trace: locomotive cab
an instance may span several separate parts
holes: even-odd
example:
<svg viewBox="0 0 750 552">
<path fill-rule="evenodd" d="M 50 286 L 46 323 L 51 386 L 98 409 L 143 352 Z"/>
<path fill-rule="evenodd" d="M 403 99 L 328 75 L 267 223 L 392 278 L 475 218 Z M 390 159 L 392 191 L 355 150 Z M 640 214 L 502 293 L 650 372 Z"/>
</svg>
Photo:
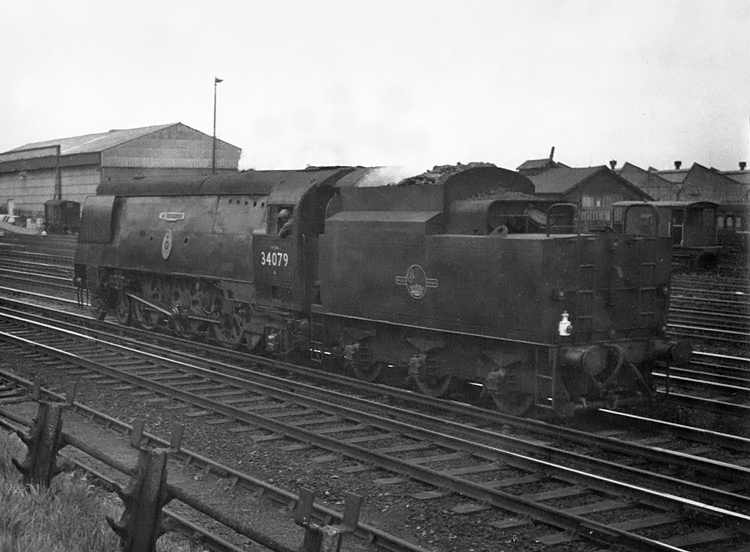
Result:
<svg viewBox="0 0 750 552">
<path fill-rule="evenodd" d="M 256 299 L 259 311 L 264 312 L 262 333 L 266 352 L 277 355 L 289 355 L 291 351 L 304 349 L 310 323 L 306 320 L 312 304 L 319 300 L 318 265 L 318 237 L 324 233 L 326 208 L 337 192 L 334 185 L 344 171 L 340 171 L 319 181 L 315 177 L 287 182 L 275 187 L 269 196 L 266 227 L 253 232 L 253 262 L 255 279 Z"/>
</svg>

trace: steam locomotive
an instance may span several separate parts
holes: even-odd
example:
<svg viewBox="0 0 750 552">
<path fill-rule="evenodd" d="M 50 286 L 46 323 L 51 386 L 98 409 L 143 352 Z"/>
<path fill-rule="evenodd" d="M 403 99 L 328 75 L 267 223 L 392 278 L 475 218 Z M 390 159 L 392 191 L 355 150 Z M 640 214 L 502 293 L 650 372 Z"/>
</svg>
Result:
<svg viewBox="0 0 750 552">
<path fill-rule="evenodd" d="M 113 310 L 119 322 L 149 329 L 165 326 L 183 337 L 211 336 L 230 347 L 244 347 L 281 358 L 305 357 L 324 368 L 341 362 L 360 379 L 415 387 L 428 396 L 441 397 L 460 385 L 479 385 L 503 412 L 520 415 L 535 409 L 568 416 L 579 410 L 648 400 L 652 392 L 651 371 L 658 362 L 685 366 L 691 355 L 689 343 L 666 338 L 671 256 L 670 238 L 609 232 L 586 234 L 578 233 L 576 206 L 547 204 L 534 195 L 534 184 L 520 173 L 486 165 L 445 167 L 389 185 L 376 169 L 357 167 L 310 168 L 296 171 L 251 171 L 208 177 L 174 177 L 103 183 L 84 204 L 75 263 L 75 284 L 88 292 L 100 318 Z"/>
</svg>

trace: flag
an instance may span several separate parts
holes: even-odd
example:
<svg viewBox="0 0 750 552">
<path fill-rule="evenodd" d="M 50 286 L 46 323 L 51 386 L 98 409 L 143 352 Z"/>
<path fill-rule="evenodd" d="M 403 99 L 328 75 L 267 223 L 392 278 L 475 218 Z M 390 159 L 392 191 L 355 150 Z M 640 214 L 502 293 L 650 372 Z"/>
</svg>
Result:
<svg viewBox="0 0 750 552">
<path fill-rule="evenodd" d="M 223 82 L 223 79 L 219 79 L 218 77 L 215 77 L 215 84 L 217 84 Z"/>
</svg>

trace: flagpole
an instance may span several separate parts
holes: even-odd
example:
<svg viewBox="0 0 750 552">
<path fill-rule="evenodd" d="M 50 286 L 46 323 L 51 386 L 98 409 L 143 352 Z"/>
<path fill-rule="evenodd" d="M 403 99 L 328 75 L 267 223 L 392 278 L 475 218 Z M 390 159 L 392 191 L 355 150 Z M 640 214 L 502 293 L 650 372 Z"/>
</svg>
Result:
<svg viewBox="0 0 750 552">
<path fill-rule="evenodd" d="M 217 103 L 217 85 L 223 80 L 215 77 L 214 88 L 214 94 L 213 117 L 213 131 L 212 154 L 212 174 L 216 174 L 216 151 L 217 147 L 216 134 L 216 125 Z"/>
</svg>

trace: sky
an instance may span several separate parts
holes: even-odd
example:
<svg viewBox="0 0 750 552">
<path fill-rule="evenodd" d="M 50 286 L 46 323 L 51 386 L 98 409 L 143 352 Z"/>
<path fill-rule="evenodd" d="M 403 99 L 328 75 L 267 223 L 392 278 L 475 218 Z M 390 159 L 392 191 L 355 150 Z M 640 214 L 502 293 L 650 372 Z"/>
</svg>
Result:
<svg viewBox="0 0 750 552">
<path fill-rule="evenodd" d="M 127 0 L 1 0 L 0 13 L 0 152 L 50 139 L 179 122 L 210 135 L 213 131 L 214 90 L 217 98 L 217 137 L 242 149 L 241 169 L 301 168 L 310 165 L 401 165 L 419 172 L 441 164 L 488 162 L 513 169 L 528 159 L 546 158 L 555 146 L 554 160 L 577 167 L 629 162 L 643 168 L 671 169 L 675 159 L 731 171 L 750 158 L 750 0 Z"/>
</svg>

